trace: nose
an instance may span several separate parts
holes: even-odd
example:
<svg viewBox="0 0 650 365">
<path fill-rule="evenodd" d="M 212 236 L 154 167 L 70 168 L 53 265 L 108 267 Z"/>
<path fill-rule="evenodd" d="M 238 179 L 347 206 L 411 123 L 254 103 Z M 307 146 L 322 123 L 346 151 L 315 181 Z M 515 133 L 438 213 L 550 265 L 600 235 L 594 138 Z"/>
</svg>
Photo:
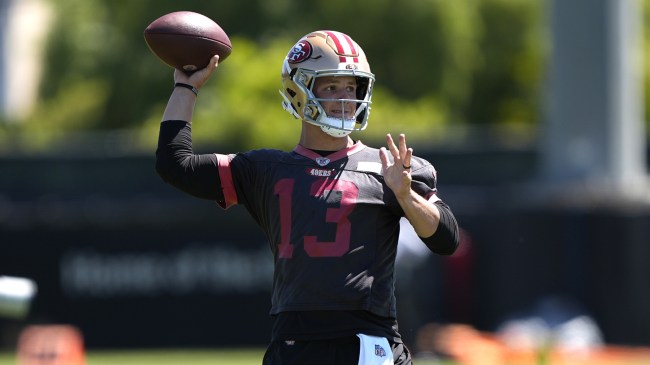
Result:
<svg viewBox="0 0 650 365">
<path fill-rule="evenodd" d="M 330 97 L 337 99 L 353 99 L 355 96 L 355 91 L 347 87 L 338 87 L 330 91 Z"/>
<path fill-rule="evenodd" d="M 343 89 L 338 93 L 337 98 L 342 99 L 354 99 L 355 97 L 355 92 L 351 90 Z"/>
</svg>

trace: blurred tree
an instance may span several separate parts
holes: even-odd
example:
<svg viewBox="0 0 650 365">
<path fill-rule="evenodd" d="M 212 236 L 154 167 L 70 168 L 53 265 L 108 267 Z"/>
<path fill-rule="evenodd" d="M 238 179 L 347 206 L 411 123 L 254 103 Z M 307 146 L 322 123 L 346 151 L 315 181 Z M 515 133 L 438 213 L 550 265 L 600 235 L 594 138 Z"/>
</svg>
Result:
<svg viewBox="0 0 650 365">
<path fill-rule="evenodd" d="M 641 52 L 643 59 L 643 86 L 645 93 L 644 97 L 645 109 L 644 118 L 645 116 L 646 133 L 650 136 L 650 0 L 641 0 L 643 12 L 643 48 Z"/>
<path fill-rule="evenodd" d="M 219 129 L 206 132 L 210 140 L 262 144 L 279 131 L 285 131 L 288 114 L 282 114 L 278 94 L 280 62 L 288 49 L 300 36 L 314 29 L 336 29 L 348 33 L 364 47 L 378 80 L 370 128 L 364 138 L 378 138 L 385 131 L 419 131 L 412 138 L 430 142 L 434 128 L 439 135 L 449 123 L 468 124 L 518 123 L 533 125 L 537 122 L 539 92 L 546 49 L 543 39 L 543 1 L 513 0 L 481 0 L 454 2 L 438 0 L 323 0 L 308 2 L 297 0 L 242 0 L 231 2 L 184 1 L 181 6 L 174 0 L 103 1 L 99 0 L 52 0 L 58 15 L 47 45 L 47 56 L 39 106 L 24 125 L 27 129 L 96 130 L 143 129 L 152 134 L 152 121 L 160 117 L 171 88 L 172 72 L 150 53 L 143 40 L 142 32 L 149 23 L 161 15 L 175 10 L 193 10 L 213 17 L 233 38 L 234 52 L 215 80 L 208 85 L 214 98 L 201 97 L 196 118 L 206 118 L 209 113 L 234 121 L 220 123 Z"/>
<path fill-rule="evenodd" d="M 470 93 L 464 120 L 473 123 L 482 123 L 535 124 L 539 119 L 539 109 L 545 57 L 547 53 L 546 38 L 543 33 L 545 27 L 543 2 L 537 1 L 503 0 L 481 0 L 478 9 L 483 27 L 478 44 L 480 51 L 478 70 L 475 74 L 469 87 Z"/>
</svg>

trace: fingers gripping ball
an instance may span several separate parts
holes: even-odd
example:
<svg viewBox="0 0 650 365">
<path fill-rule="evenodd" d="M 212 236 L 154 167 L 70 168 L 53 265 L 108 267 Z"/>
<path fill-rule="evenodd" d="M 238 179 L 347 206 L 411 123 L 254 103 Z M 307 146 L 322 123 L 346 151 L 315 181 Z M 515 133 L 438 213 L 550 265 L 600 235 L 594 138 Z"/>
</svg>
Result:
<svg viewBox="0 0 650 365">
<path fill-rule="evenodd" d="M 188 11 L 179 11 L 164 15 L 152 22 L 144 31 L 144 38 L 149 48 L 158 58 L 171 67 L 180 69 L 190 73 L 203 68 L 207 66 L 211 57 L 216 54 L 220 56 L 220 62 L 224 61 L 230 54 L 232 50 L 232 44 L 226 32 L 213 20 L 201 14 Z"/>
</svg>

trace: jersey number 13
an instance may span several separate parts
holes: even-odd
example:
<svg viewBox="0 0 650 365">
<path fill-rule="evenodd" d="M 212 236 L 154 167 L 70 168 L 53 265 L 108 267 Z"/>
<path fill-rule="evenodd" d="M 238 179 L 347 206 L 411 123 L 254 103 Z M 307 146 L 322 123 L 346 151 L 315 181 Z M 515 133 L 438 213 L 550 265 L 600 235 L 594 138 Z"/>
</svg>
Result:
<svg viewBox="0 0 650 365">
<path fill-rule="evenodd" d="M 322 179 L 315 180 L 310 189 L 310 195 L 317 198 L 321 198 L 333 192 L 341 192 L 340 206 L 327 208 L 323 217 L 319 217 L 315 219 L 323 219 L 324 223 L 335 224 L 336 232 L 334 241 L 320 241 L 316 235 L 303 235 L 304 251 L 311 257 L 341 257 L 350 249 L 351 229 L 351 224 L 348 217 L 354 208 L 358 197 L 358 188 L 353 182 L 337 179 Z M 291 241 L 292 219 L 292 202 L 295 179 L 288 178 L 277 181 L 274 188 L 274 192 L 279 199 L 281 234 L 278 252 L 279 258 L 289 258 L 293 256 L 294 245 Z"/>
</svg>

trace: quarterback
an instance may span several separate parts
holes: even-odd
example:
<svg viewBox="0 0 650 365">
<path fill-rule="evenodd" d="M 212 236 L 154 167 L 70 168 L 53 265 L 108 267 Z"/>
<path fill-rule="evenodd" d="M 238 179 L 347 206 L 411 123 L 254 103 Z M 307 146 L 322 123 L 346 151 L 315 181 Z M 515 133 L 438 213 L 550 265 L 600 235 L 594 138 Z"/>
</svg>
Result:
<svg viewBox="0 0 650 365">
<path fill-rule="evenodd" d="M 424 244 L 434 253 L 451 255 L 459 244 L 458 224 L 450 208 L 437 196 L 436 171 L 430 163 L 413 155 L 402 134 L 395 141 L 390 134 L 386 136 L 386 147 L 372 148 L 350 137 L 351 132 L 365 129 L 369 121 L 374 77 L 362 48 L 347 35 L 337 31 L 315 31 L 304 36 L 289 50 L 281 70 L 282 85 L 280 91 L 283 107 L 302 124 L 297 146 L 291 151 L 264 149 L 228 154 L 195 154 L 192 147 L 191 124 L 194 105 L 198 92 L 218 66 L 218 56 L 213 57 L 207 67 L 190 75 L 178 70 L 173 73 L 176 84 L 163 115 L 158 142 L 156 169 L 163 180 L 194 196 L 215 201 L 224 209 L 237 204 L 243 205 L 268 238 L 275 266 L 270 311 L 273 321 L 271 340 L 263 361 L 264 365 L 319 364 L 412 364 L 411 356 L 399 334 L 394 289 L 394 267 L 401 217 L 406 217 Z"/>
</svg>

